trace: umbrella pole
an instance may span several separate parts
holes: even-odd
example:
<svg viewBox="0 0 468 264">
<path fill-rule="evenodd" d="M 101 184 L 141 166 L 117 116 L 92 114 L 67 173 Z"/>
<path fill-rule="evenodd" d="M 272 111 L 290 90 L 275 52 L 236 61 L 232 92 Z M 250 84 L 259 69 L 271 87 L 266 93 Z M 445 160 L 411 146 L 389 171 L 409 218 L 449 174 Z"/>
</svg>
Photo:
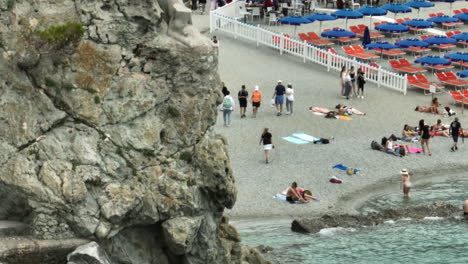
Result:
<svg viewBox="0 0 468 264">
<path fill-rule="evenodd" d="M 420 8 L 418 8 L 418 12 L 417 16 L 418 20 L 420 16 Z"/>
<path fill-rule="evenodd" d="M 346 21 L 345 26 L 346 24 L 345 29 L 345 31 L 348 27 L 348 18 L 346 18 Z"/>
<path fill-rule="evenodd" d="M 319 21 L 319 34 L 321 34 L 322 21 Z"/>
<path fill-rule="evenodd" d="M 370 16 L 369 23 L 369 31 L 371 28 L 372 20 L 372 16 Z M 371 0 L 371 1 L 372 1 L 373 0 Z"/>
</svg>

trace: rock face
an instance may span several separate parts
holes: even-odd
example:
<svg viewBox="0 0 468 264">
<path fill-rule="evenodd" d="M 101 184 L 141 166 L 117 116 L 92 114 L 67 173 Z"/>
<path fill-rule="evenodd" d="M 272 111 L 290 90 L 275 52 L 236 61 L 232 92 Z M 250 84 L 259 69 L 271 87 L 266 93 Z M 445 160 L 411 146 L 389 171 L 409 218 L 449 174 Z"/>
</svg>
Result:
<svg viewBox="0 0 468 264">
<path fill-rule="evenodd" d="M 216 54 L 210 41 L 191 27 L 189 11 L 175 0 L 109 1 L 80 0 L 46 1 L 9 0 L 0 2 L 0 140 L 0 219 L 20 220 L 30 225 L 34 236 L 43 239 L 87 238 L 98 241 L 117 263 L 238 263 L 242 260 L 250 263 L 238 248 L 232 253 L 231 247 L 242 247 L 239 242 L 220 237 L 222 210 L 234 206 L 236 191 L 225 140 L 210 130 L 216 119 L 216 106 L 220 103 L 219 82 Z"/>
<path fill-rule="evenodd" d="M 80 246 L 67 256 L 67 264 L 113 264 L 107 255 L 107 253 L 102 249 L 99 246 L 96 242 L 90 242 L 90 243 Z"/>
<path fill-rule="evenodd" d="M 455 218 L 462 215 L 461 209 L 453 205 L 440 202 L 437 202 L 429 206 L 423 206 L 402 208 L 388 209 L 378 212 L 370 213 L 366 215 L 350 215 L 346 214 L 342 215 L 324 215 L 320 217 L 312 218 L 305 218 L 295 219 L 292 223 L 291 229 L 296 232 L 303 233 L 315 233 L 324 228 L 343 227 L 350 227 L 373 226 L 381 224 L 386 221 L 404 218 L 410 218 L 415 220 L 422 219 L 425 217 L 436 217 Z"/>
</svg>

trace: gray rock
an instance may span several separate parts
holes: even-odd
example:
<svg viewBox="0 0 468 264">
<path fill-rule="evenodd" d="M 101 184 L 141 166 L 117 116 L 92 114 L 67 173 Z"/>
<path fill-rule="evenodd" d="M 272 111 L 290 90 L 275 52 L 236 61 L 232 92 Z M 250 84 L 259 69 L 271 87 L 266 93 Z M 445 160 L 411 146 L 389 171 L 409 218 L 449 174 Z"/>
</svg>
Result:
<svg viewBox="0 0 468 264">
<path fill-rule="evenodd" d="M 95 242 L 90 242 L 90 243 L 80 246 L 77 248 L 67 256 L 67 264 L 111 264 L 113 263 L 110 259 L 105 251 Z"/>
<path fill-rule="evenodd" d="M 163 230 L 166 243 L 173 254 L 178 255 L 182 255 L 187 253 L 192 250 L 192 245 L 201 223 L 201 218 L 178 217 L 173 219 L 166 220 L 162 225 Z"/>
</svg>

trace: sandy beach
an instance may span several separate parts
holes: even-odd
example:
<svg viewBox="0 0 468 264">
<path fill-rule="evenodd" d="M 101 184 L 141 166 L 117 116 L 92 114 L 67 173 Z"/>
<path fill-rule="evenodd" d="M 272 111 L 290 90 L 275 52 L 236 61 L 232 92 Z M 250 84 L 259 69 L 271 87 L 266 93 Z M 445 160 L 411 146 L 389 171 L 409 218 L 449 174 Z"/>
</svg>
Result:
<svg viewBox="0 0 468 264">
<path fill-rule="evenodd" d="M 409 89 L 407 95 L 368 83 L 365 87 L 365 99 L 346 100 L 339 96 L 339 72 L 328 72 L 321 66 L 309 63 L 304 64 L 301 60 L 287 55 L 280 56 L 275 50 L 265 47 L 257 47 L 252 43 L 240 39 L 236 40 L 224 34 L 215 33 L 220 40 L 219 55 L 219 71 L 221 78 L 233 95 L 237 95 L 241 85 L 245 84 L 250 94 L 255 85 L 259 85 L 264 97 L 257 118 L 252 118 L 250 101 L 247 110 L 247 118 L 240 119 L 238 106 L 233 114 L 232 125 L 227 128 L 223 127 L 222 114 L 219 115 L 215 130 L 226 137 L 229 145 L 231 163 L 238 189 L 237 202 L 233 209 L 227 211 L 227 215 L 237 219 L 242 218 L 309 215 L 339 210 L 353 212 L 352 203 L 360 197 L 369 197 L 376 192 L 393 188 L 399 189 L 400 169 L 407 168 L 412 174 L 415 189 L 419 183 L 432 177 L 447 177 L 468 170 L 468 145 L 461 143 L 457 152 L 450 152 L 451 138 L 435 137 L 430 140 L 432 155 L 412 154 L 401 158 L 370 149 L 371 140 L 380 141 L 381 137 L 393 134 L 400 136 L 404 124 L 417 125 L 421 118 L 434 125 L 437 119 L 441 119 L 443 124 L 450 124 L 453 118 L 414 111 L 415 106 L 430 105 L 431 95 L 426 96 L 419 90 Z M 269 105 L 277 80 L 282 80 L 284 84 L 291 83 L 295 89 L 294 114 L 276 117 L 276 111 Z M 293 181 L 297 181 L 300 187 L 311 190 L 322 201 L 294 205 L 271 198 L 277 193 L 287 188 Z M 327 119 L 313 114 L 307 108 L 314 106 L 333 108 L 339 102 L 367 113 L 367 116 L 352 116 L 352 120 Z M 313 144 L 296 145 L 281 139 L 296 132 L 302 132 L 316 137 L 335 138 L 329 145 Z M 262 148 L 259 144 L 260 135 L 264 127 L 269 127 L 276 147 L 271 154 L 272 162 L 265 165 Z M 462 115 L 461 106 L 455 105 L 447 93 L 435 94 L 443 106 L 449 106 L 456 111 L 462 125 L 468 128 L 468 112 Z M 436 3 L 436 7 L 421 10 L 420 17 L 427 18 L 427 13 L 448 12 L 449 3 Z M 348 175 L 343 171 L 331 167 L 340 163 L 361 170 L 361 175 Z M 206 31 L 208 15 L 193 15 L 194 25 Z M 297 32 L 318 31 L 318 22 L 301 27 Z M 344 20 L 325 22 L 322 28 L 344 25 Z M 364 23 L 368 25 L 369 17 L 362 20 L 350 20 L 349 25 Z M 333 184 L 328 181 L 333 176 L 343 179 L 343 184 Z M 417 11 L 407 14 L 398 14 L 397 18 L 407 17 L 416 18 Z M 466 2 L 455 2 L 452 9 L 466 6 Z M 280 26 L 283 32 L 292 31 L 294 27 Z M 467 31 L 468 26 L 462 25 L 459 30 Z M 420 147 L 419 143 L 409 143 L 413 147 Z M 380 64 L 388 66 L 387 62 L 379 60 Z M 388 17 L 393 18 L 393 14 L 389 13 Z M 405 37 L 414 37 L 407 33 Z"/>
</svg>

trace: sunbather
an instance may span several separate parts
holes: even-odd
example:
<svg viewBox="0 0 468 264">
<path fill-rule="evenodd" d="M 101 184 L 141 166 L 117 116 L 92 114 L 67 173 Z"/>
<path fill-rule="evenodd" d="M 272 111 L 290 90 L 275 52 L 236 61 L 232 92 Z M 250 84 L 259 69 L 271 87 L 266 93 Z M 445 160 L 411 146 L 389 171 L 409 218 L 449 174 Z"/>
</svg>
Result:
<svg viewBox="0 0 468 264">
<path fill-rule="evenodd" d="M 436 114 L 442 114 L 442 113 L 439 109 L 440 103 L 438 102 L 438 98 L 436 97 L 432 99 L 432 102 L 430 108 L 431 113 Z"/>
<path fill-rule="evenodd" d="M 298 193 L 297 188 L 297 184 L 298 183 L 294 182 L 290 185 L 292 186 L 288 188 L 286 195 L 286 200 L 291 203 L 293 203 L 296 201 L 300 201 L 304 203 L 305 203 L 309 202 L 306 200 Z"/>
<path fill-rule="evenodd" d="M 358 115 L 366 115 L 366 114 L 354 108 L 347 106 L 342 105 L 344 104 L 339 104 L 334 107 L 338 110 L 338 114 L 341 115 L 346 115 L 344 114 L 353 115 L 351 114 Z"/>
<path fill-rule="evenodd" d="M 330 110 L 326 108 L 320 107 L 309 107 L 309 110 L 320 113 L 328 114 L 326 113 L 330 112 Z"/>
<path fill-rule="evenodd" d="M 412 127 L 407 124 L 405 124 L 402 132 L 402 136 L 401 140 L 406 141 L 416 141 L 419 139 L 419 135 L 418 134 L 413 127 Z"/>
<path fill-rule="evenodd" d="M 309 190 L 305 190 L 301 188 L 297 188 L 298 192 L 303 198 L 303 199 L 307 201 L 308 200 L 318 200 L 318 198 L 313 196 L 312 195 L 311 191 Z"/>
<path fill-rule="evenodd" d="M 449 130 L 442 125 L 442 121 L 439 119 L 436 124 L 434 124 L 431 128 L 432 135 L 436 136 L 436 135 L 440 136 L 449 137 Z"/>
</svg>

